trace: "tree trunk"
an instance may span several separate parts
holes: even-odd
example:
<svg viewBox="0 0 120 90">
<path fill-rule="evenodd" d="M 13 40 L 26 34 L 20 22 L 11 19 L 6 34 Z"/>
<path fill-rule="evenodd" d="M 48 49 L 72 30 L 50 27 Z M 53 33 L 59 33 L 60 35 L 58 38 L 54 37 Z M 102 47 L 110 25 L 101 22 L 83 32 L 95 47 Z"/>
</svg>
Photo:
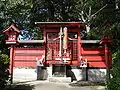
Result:
<svg viewBox="0 0 120 90">
<path fill-rule="evenodd" d="M 86 25 L 85 24 L 87 33 L 90 31 L 90 25 Z"/>
</svg>

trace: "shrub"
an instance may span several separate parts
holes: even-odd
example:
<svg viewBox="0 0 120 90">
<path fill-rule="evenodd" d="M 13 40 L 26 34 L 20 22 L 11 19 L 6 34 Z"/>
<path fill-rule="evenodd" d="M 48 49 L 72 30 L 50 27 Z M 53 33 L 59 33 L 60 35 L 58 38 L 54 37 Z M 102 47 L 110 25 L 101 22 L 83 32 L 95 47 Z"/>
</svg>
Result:
<svg viewBox="0 0 120 90">
<path fill-rule="evenodd" d="M 9 78 L 9 70 L 8 72 L 9 64 L 9 59 L 8 55 L 4 54 L 3 53 L 2 55 L 0 51 L 0 88 L 4 88 L 7 83 L 7 82 Z"/>
<path fill-rule="evenodd" d="M 107 90 L 120 90 L 120 52 L 115 52 L 113 55 L 113 65 L 111 70 L 110 71 L 111 77 L 107 82 Z"/>
</svg>

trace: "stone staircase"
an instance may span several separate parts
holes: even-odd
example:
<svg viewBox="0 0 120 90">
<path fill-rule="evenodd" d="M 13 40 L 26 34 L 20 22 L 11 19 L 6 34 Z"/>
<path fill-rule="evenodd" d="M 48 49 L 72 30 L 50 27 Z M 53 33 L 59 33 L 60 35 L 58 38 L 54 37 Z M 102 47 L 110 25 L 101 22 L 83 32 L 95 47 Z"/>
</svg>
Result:
<svg viewBox="0 0 120 90">
<path fill-rule="evenodd" d="M 71 77 L 53 77 L 55 76 L 51 77 L 48 78 L 49 82 L 62 83 L 70 83 L 71 81 Z"/>
</svg>

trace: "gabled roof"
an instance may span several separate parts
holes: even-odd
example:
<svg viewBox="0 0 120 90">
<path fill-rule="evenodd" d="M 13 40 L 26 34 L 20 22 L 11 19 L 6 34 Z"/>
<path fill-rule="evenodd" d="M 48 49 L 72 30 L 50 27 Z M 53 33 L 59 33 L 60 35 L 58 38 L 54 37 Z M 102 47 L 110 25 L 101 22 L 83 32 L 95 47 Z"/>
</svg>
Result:
<svg viewBox="0 0 120 90">
<path fill-rule="evenodd" d="M 86 24 L 82 22 L 35 22 L 35 24 L 60 24 L 58 25 L 63 24 Z"/>
<path fill-rule="evenodd" d="M 36 24 L 43 28 L 46 27 L 55 27 L 68 26 L 75 27 L 73 26 L 78 26 L 79 27 L 80 26 L 85 27 L 86 23 L 80 22 L 35 22 L 35 24 Z"/>
<path fill-rule="evenodd" d="M 14 26 L 14 24 L 11 24 L 8 28 L 3 31 L 4 32 L 8 32 L 11 28 L 15 31 L 19 33 L 21 31 L 19 29 Z"/>
<path fill-rule="evenodd" d="M 44 40 L 18 40 L 19 43 L 29 44 L 40 43 L 44 43 Z M 99 40 L 81 40 L 81 43 L 87 43 L 85 44 L 95 43 L 93 44 L 98 43 L 101 41 Z M 56 42 L 52 40 L 51 42 Z"/>
</svg>

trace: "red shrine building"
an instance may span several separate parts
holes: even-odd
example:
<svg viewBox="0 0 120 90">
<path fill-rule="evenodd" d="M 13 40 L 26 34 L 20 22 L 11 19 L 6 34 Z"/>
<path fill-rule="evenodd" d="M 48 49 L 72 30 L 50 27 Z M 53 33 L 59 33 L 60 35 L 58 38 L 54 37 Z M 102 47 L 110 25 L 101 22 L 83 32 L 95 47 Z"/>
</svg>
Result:
<svg viewBox="0 0 120 90">
<path fill-rule="evenodd" d="M 112 60 L 111 52 L 108 47 L 108 45 L 111 41 L 111 39 L 105 37 L 100 40 L 83 40 L 81 34 L 80 34 L 82 30 L 85 30 L 85 26 L 86 24 L 78 22 L 35 22 L 35 23 L 43 32 L 43 40 L 19 40 L 17 39 L 19 35 L 20 31 L 20 30 L 13 25 L 13 24 L 7 28 L 4 32 L 8 37 L 8 40 L 6 40 L 6 45 L 7 43 L 10 48 L 10 70 L 11 76 L 13 76 L 14 68 L 17 67 L 23 68 L 25 67 L 29 67 L 36 68 L 36 60 L 40 60 L 41 67 L 45 67 L 44 68 L 48 74 L 48 75 L 47 79 L 51 77 L 69 77 L 73 79 L 73 75 L 69 74 L 71 72 L 74 74 L 75 80 L 87 80 L 94 81 L 98 80 L 99 81 L 104 80 L 106 73 L 106 71 L 110 69 L 111 68 Z"/>
</svg>

